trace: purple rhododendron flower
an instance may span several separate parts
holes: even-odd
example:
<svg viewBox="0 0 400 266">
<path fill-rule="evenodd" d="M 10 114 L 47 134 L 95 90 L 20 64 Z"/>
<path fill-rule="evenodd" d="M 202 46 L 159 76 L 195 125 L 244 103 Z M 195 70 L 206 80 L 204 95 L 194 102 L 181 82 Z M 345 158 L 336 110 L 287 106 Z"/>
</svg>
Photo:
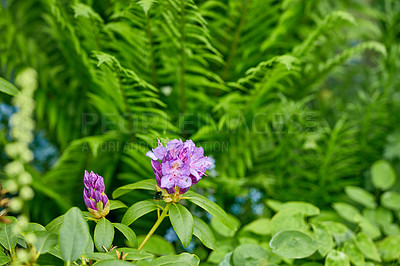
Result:
<svg viewBox="0 0 400 266">
<path fill-rule="evenodd" d="M 159 187 L 167 190 L 168 193 L 174 193 L 177 186 L 181 189 L 179 191 L 181 195 L 186 192 L 190 187 L 198 182 L 204 174 L 206 170 L 210 168 L 212 164 L 212 160 L 204 155 L 204 151 L 202 147 L 197 148 L 192 140 L 188 140 L 184 142 L 181 140 L 175 139 L 168 142 L 165 148 L 160 140 L 158 140 L 158 147 L 146 153 L 146 156 L 150 157 L 153 170 L 156 176 L 156 180 Z"/>
<path fill-rule="evenodd" d="M 103 177 L 96 174 L 92 171 L 91 172 L 85 171 L 84 182 L 85 187 L 83 192 L 83 196 L 85 204 L 89 211 L 95 218 L 99 218 L 104 217 L 109 213 L 110 203 L 107 196 L 104 192 L 105 188 Z"/>
</svg>

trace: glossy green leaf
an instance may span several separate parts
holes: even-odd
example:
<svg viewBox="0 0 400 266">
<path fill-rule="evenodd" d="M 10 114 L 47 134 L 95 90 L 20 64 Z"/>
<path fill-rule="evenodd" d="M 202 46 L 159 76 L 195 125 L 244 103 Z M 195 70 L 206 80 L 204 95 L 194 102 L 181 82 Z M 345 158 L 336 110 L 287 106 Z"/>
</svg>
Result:
<svg viewBox="0 0 400 266">
<path fill-rule="evenodd" d="M 318 248 L 318 242 L 316 241 L 308 235 L 300 231 L 292 230 L 288 230 L 286 231 L 282 231 L 273 236 L 270 242 L 271 251 L 276 254 L 283 257 L 288 258 L 292 258 L 296 259 L 308 257 L 312 255 Z"/>
<path fill-rule="evenodd" d="M 172 204 L 170 207 L 169 213 L 169 217 L 172 225 L 174 229 L 182 243 L 183 246 L 186 247 L 190 244 L 192 238 L 194 225 L 193 218 L 190 212 L 183 206 L 179 204 Z"/>
<path fill-rule="evenodd" d="M 101 252 L 105 250 L 101 247 L 103 246 L 108 250 L 109 250 L 112 244 L 114 237 L 114 228 L 111 222 L 105 218 L 101 218 L 97 223 L 94 233 L 94 242 L 97 250 Z"/>
<path fill-rule="evenodd" d="M 58 241 L 58 237 L 57 234 L 49 232 L 43 231 L 39 231 L 35 233 L 37 239 L 34 243 L 34 245 L 38 254 L 43 254 L 48 252 L 57 245 Z"/>
<path fill-rule="evenodd" d="M 112 194 L 113 198 L 115 199 L 133 190 L 139 189 L 155 191 L 156 189 L 156 180 L 154 179 L 146 179 L 148 180 L 143 180 L 135 183 L 126 185 L 116 189 Z"/>
<path fill-rule="evenodd" d="M 372 165 L 371 169 L 371 173 L 372 181 L 375 187 L 378 188 L 382 190 L 386 190 L 392 187 L 394 184 L 396 180 L 396 176 L 394 171 L 392 167 L 387 161 L 383 160 L 379 160 Z"/>
<path fill-rule="evenodd" d="M 110 202 L 110 210 L 113 210 L 123 208 L 129 208 L 124 203 L 118 200 L 109 200 Z"/>
<path fill-rule="evenodd" d="M 271 220 L 268 218 L 260 218 L 256 220 L 255 220 L 243 227 L 243 231 L 246 231 L 251 232 L 258 235 L 267 235 L 271 234 Z"/>
<path fill-rule="evenodd" d="M 377 243 L 377 246 L 379 253 L 382 257 L 383 261 L 388 262 L 400 259 L 400 235 L 395 235 L 397 236 L 389 236 L 382 240 Z"/>
<path fill-rule="evenodd" d="M 0 77 L 0 92 L 2 92 L 13 96 L 19 93 L 19 90 L 12 84 L 6 80 Z"/>
<path fill-rule="evenodd" d="M 116 258 L 116 256 L 115 256 L 111 253 L 97 252 L 93 252 L 95 253 L 89 253 L 84 255 L 83 257 L 87 259 L 96 260 L 112 260 Z"/>
<path fill-rule="evenodd" d="M 137 247 L 138 245 L 136 235 L 134 231 L 129 227 L 124 224 L 120 223 L 113 223 L 112 225 L 124 235 L 132 247 Z"/>
<path fill-rule="evenodd" d="M 196 255 L 192 254 L 184 253 L 179 254 L 181 255 L 169 255 L 158 258 L 152 261 L 147 265 L 151 266 L 172 265 L 177 266 L 195 266 L 199 265 L 200 261 L 200 260 Z"/>
<path fill-rule="evenodd" d="M 328 254 L 325 260 L 325 266 L 350 266 L 350 261 L 347 255 L 344 253 L 340 251 L 335 250 L 331 250 Z"/>
<path fill-rule="evenodd" d="M 261 247 L 259 245 L 251 244 L 243 244 L 238 247 L 233 251 L 232 260 L 235 266 L 236 265 L 263 265 L 267 263 L 269 257 L 269 253 Z"/>
<path fill-rule="evenodd" d="M 131 248 L 118 248 L 118 250 L 120 253 L 127 254 L 126 260 L 134 260 L 136 261 L 150 259 L 154 257 L 154 255 L 146 252 L 142 250 L 139 250 Z"/>
<path fill-rule="evenodd" d="M 152 200 L 144 200 L 146 201 L 141 201 L 134 204 L 127 210 L 122 219 L 122 223 L 128 226 L 131 224 L 136 220 L 142 216 L 146 214 L 156 210 L 159 208 L 157 204 Z"/>
<path fill-rule="evenodd" d="M 400 193 L 395 191 L 388 191 L 381 195 L 381 202 L 383 206 L 389 209 L 394 210 L 400 210 Z"/>
<path fill-rule="evenodd" d="M 359 222 L 360 220 L 361 215 L 358 209 L 351 205 L 346 203 L 340 202 L 336 203 L 333 203 L 332 205 L 336 212 L 344 219 L 350 222 L 355 223 Z"/>
<path fill-rule="evenodd" d="M 48 224 L 45 227 L 46 231 L 58 234 L 61 226 L 64 220 L 64 215 L 61 215 L 53 220 Z"/>
<path fill-rule="evenodd" d="M 368 208 L 375 209 L 377 205 L 375 201 L 375 197 L 369 192 L 359 187 L 352 186 L 349 186 L 345 187 L 345 192 L 350 199 Z"/>
<path fill-rule="evenodd" d="M 209 226 L 202 220 L 200 218 L 193 216 L 194 226 L 193 230 L 193 234 L 207 247 L 214 250 L 216 249 L 216 241 L 213 233 Z"/>
<path fill-rule="evenodd" d="M 90 237 L 89 233 L 89 229 L 88 225 L 79 209 L 73 206 L 64 216 L 64 220 L 60 228 L 59 233 L 59 246 L 61 254 L 63 260 L 67 262 L 69 261 L 72 262 L 79 258 L 84 252 Z"/>
<path fill-rule="evenodd" d="M 132 265 L 132 263 L 127 261 L 124 261 L 116 259 L 111 259 L 113 260 L 102 260 L 97 262 L 92 265 L 95 266 L 127 266 Z"/>
<path fill-rule="evenodd" d="M 17 241 L 18 239 L 16 234 L 14 234 L 13 229 L 17 222 L 16 218 L 8 216 L 7 219 L 11 220 L 11 224 L 4 223 L 0 223 L 0 244 L 6 249 L 10 251 L 16 247 Z"/>
<path fill-rule="evenodd" d="M 191 191 L 187 191 L 185 195 L 192 202 L 205 210 L 214 217 L 229 228 L 233 230 L 237 230 L 237 228 L 235 224 L 232 220 L 222 208 L 215 203 L 211 201 L 205 197 L 201 195 Z"/>
<path fill-rule="evenodd" d="M 356 245 L 366 258 L 376 261 L 380 262 L 381 260 L 377 249 L 373 241 L 368 236 L 361 232 L 362 233 L 357 234 L 356 239 L 355 241 Z"/>
</svg>

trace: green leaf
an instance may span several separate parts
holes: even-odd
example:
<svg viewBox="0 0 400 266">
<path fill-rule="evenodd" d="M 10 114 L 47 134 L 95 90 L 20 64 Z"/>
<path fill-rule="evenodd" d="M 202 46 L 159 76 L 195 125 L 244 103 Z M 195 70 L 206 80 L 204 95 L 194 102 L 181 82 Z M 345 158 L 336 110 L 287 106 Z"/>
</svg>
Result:
<svg viewBox="0 0 400 266">
<path fill-rule="evenodd" d="M 132 263 L 127 261 L 124 261 L 116 259 L 111 259 L 113 260 L 102 260 L 97 262 L 92 265 L 95 266 L 125 266 L 132 265 Z"/>
<path fill-rule="evenodd" d="M 13 96 L 19 93 L 18 89 L 12 84 L 6 80 L 0 77 L 0 91 L 2 92 Z"/>
<path fill-rule="evenodd" d="M 192 254 L 184 253 L 179 254 L 181 255 L 170 255 L 161 257 L 154 260 L 147 265 L 152 266 L 170 265 L 179 266 L 194 266 L 199 265 L 200 261 L 200 260 L 196 255 Z"/>
<path fill-rule="evenodd" d="M 267 235 L 271 234 L 271 220 L 268 218 L 260 218 L 256 220 L 255 220 L 243 227 L 242 231 L 246 231 L 259 235 Z"/>
<path fill-rule="evenodd" d="M 35 234 L 37 238 L 36 242 L 34 242 L 34 247 L 35 245 L 38 254 L 43 254 L 48 252 L 57 245 L 58 241 L 58 237 L 57 234 L 49 232 L 43 231 L 39 231 L 35 233 Z"/>
<path fill-rule="evenodd" d="M 118 250 L 121 254 L 122 251 L 124 254 L 128 254 L 126 258 L 126 260 L 134 260 L 138 261 L 139 260 L 143 260 L 150 259 L 154 257 L 154 255 L 148 253 L 143 251 L 144 250 L 139 250 L 131 248 L 118 248 Z"/>
<path fill-rule="evenodd" d="M 312 226 L 314 233 L 315 238 L 319 244 L 318 250 L 322 257 L 325 257 L 330 250 L 334 247 L 334 243 L 332 237 L 332 236 L 328 230 L 321 224 L 312 224 Z"/>
<path fill-rule="evenodd" d="M 359 222 L 361 218 L 360 219 L 361 215 L 358 209 L 353 206 L 346 203 L 339 202 L 337 203 L 333 203 L 332 205 L 336 212 L 344 219 L 350 222 L 355 223 Z"/>
<path fill-rule="evenodd" d="M 286 210 L 286 209 L 291 211 L 296 212 L 302 213 L 307 216 L 315 216 L 320 214 L 320 209 L 315 206 L 309 203 L 305 202 L 299 202 L 293 201 L 291 202 L 287 202 L 282 204 L 281 210 Z"/>
<path fill-rule="evenodd" d="M 267 206 L 272 209 L 272 210 L 276 212 L 280 211 L 284 204 L 283 202 L 282 204 L 282 202 L 270 199 L 269 198 L 266 202 Z"/>
<path fill-rule="evenodd" d="M 109 200 L 110 202 L 110 210 L 113 210 L 123 208 L 129 208 L 124 203 L 118 200 Z"/>
<path fill-rule="evenodd" d="M 84 255 L 83 257 L 87 259 L 96 260 L 111 260 L 115 259 L 115 255 L 114 257 L 113 254 L 109 253 L 99 252 L 95 252 L 93 253 L 89 253 Z"/>
<path fill-rule="evenodd" d="M 288 258 L 292 258 L 296 259 L 308 257 L 312 255 L 318 248 L 318 243 L 312 238 L 308 235 L 300 231 L 292 230 L 288 230 L 286 231 L 282 231 L 273 236 L 270 242 L 271 251 L 276 254 L 283 257 Z"/>
<path fill-rule="evenodd" d="M 7 215 L 7 219 L 11 220 L 11 224 L 4 223 L 0 223 L 0 244 L 6 249 L 10 251 L 13 250 L 16 246 L 18 239 L 17 235 L 13 233 L 13 229 L 17 222 L 16 218 Z"/>
<path fill-rule="evenodd" d="M 235 231 L 229 228 L 222 223 L 218 220 L 216 218 L 212 217 L 210 221 L 211 228 L 219 235 L 220 235 L 223 237 L 232 237 L 235 235 Z M 232 216 L 231 219 L 233 219 Z M 239 229 L 239 226 L 238 227 Z"/>
<path fill-rule="evenodd" d="M 378 188 L 382 190 L 386 190 L 392 187 L 394 184 L 396 180 L 396 176 L 394 171 L 392 167 L 387 161 L 383 160 L 379 160 L 372 165 L 371 169 L 371 173 L 372 181 L 375 187 Z"/>
<path fill-rule="evenodd" d="M 156 255 L 172 255 L 176 254 L 174 246 L 166 240 L 161 236 L 157 235 L 152 235 L 148 241 L 147 241 L 142 250 Z M 144 235 L 137 237 L 138 242 L 141 243 L 145 237 Z"/>
<path fill-rule="evenodd" d="M 158 0 L 140 0 L 139 3 L 142 7 L 145 13 L 147 14 L 149 9 L 150 9 L 153 3 L 157 1 Z"/>
<path fill-rule="evenodd" d="M 233 252 L 228 252 L 230 253 L 227 253 L 219 263 L 218 266 L 229 266 L 233 265 L 231 261 L 232 261 L 232 258 Z"/>
<path fill-rule="evenodd" d="M 105 250 L 101 247 L 103 246 L 108 250 L 109 250 L 112 244 L 114 237 L 114 228 L 111 222 L 105 218 L 101 218 L 98 222 L 95 228 L 94 235 L 94 242 L 96 247 L 99 252 L 103 251 Z"/>
<path fill-rule="evenodd" d="M 218 220 L 229 228 L 236 231 L 237 229 L 236 225 L 223 209 L 215 203 L 203 196 L 191 191 L 187 191 L 189 192 L 186 192 L 185 196 L 188 197 L 191 202 L 202 208 Z"/>
<path fill-rule="evenodd" d="M 308 226 L 306 224 L 304 220 L 304 214 L 299 212 L 293 212 L 292 210 L 288 209 L 287 210 L 283 209 L 282 210 L 275 214 L 271 220 L 271 231 L 272 235 L 274 235 L 279 232 L 285 230 L 298 230 L 302 231 L 306 230 Z"/>
<path fill-rule="evenodd" d="M 358 247 L 365 257 L 376 261 L 380 262 L 381 260 L 376 247 L 372 240 L 365 234 L 361 232 L 362 233 L 357 234 L 355 242 L 357 247 Z"/>
<path fill-rule="evenodd" d="M 76 207 L 72 207 L 64 216 L 64 220 L 60 228 L 59 233 L 59 246 L 63 260 L 67 262 L 72 262 L 79 258 L 84 252 L 90 237 L 89 233 L 89 229 L 88 225 L 83 216 L 80 210 Z"/>
<path fill-rule="evenodd" d="M 11 260 L 11 258 L 5 254 L 3 250 L 1 248 L 0 250 L 0 265 L 7 265 L 7 262 L 8 264 Z"/>
<path fill-rule="evenodd" d="M 365 234 L 373 239 L 375 239 L 381 236 L 381 233 L 379 227 L 374 223 L 370 222 L 370 220 L 362 216 L 361 216 L 358 224 L 361 228 L 362 230 Z"/>
<path fill-rule="evenodd" d="M 64 220 L 64 215 L 61 215 L 53 220 L 48 224 L 45 227 L 46 231 L 58 234 L 61 226 Z"/>
<path fill-rule="evenodd" d="M 375 201 L 375 197 L 369 192 L 359 187 L 352 186 L 349 186 L 345 187 L 345 192 L 350 199 L 368 208 L 375 209 L 377 205 Z"/>
<path fill-rule="evenodd" d="M 269 257 L 269 253 L 261 247 L 259 245 L 251 244 L 243 244 L 236 248 L 233 252 L 232 258 L 234 265 L 266 265 Z"/>
<path fill-rule="evenodd" d="M 365 263 L 364 258 L 361 252 L 354 244 L 350 242 L 346 242 L 344 245 L 344 252 L 349 258 L 351 262 L 358 266 L 363 266 Z"/>
<path fill-rule="evenodd" d="M 119 197 L 133 190 L 140 189 L 155 191 L 156 189 L 156 180 L 154 179 L 146 179 L 148 180 L 143 180 L 135 183 L 126 185 L 116 189 L 112 194 L 112 195 L 114 199 Z"/>
<path fill-rule="evenodd" d="M 159 208 L 157 204 L 152 200 L 144 200 L 146 201 L 141 201 L 134 204 L 127 210 L 122 219 L 122 223 L 128 226 L 131 224 L 136 220 L 142 216 L 153 211 L 158 209 Z"/>
<path fill-rule="evenodd" d="M 343 224 L 338 222 L 326 221 L 327 222 L 322 222 L 322 223 L 325 227 L 331 234 L 334 238 L 337 244 L 340 245 L 350 239 L 354 236 L 354 233 L 344 225 Z"/>
<path fill-rule="evenodd" d="M 383 261 L 387 262 L 395 260 L 400 259 L 400 235 L 395 235 L 397 236 L 389 236 L 377 243 L 377 247 L 380 254 L 383 260 Z"/>
<path fill-rule="evenodd" d="M 327 256 L 325 260 L 325 266 L 350 266 L 350 261 L 347 255 L 344 253 L 340 251 L 335 250 L 331 250 Z"/>
<path fill-rule="evenodd" d="M 382 207 L 378 207 L 377 209 L 372 209 L 374 210 L 368 209 L 364 209 L 363 212 L 363 216 L 364 216 L 372 222 L 375 223 L 379 224 L 383 226 L 388 225 L 386 224 L 391 224 L 393 220 L 393 216 L 392 212 Z"/>
<path fill-rule="evenodd" d="M 129 227 L 124 224 L 120 223 L 113 223 L 112 225 L 124 235 L 132 247 L 137 247 L 138 245 L 136 235 L 134 231 Z"/>
<path fill-rule="evenodd" d="M 400 210 L 400 193 L 395 191 L 388 191 L 384 193 L 383 193 L 381 197 L 381 202 L 383 206 L 389 209 L 394 210 Z"/>
<path fill-rule="evenodd" d="M 193 218 L 190 212 L 183 206 L 179 204 L 172 204 L 169 211 L 169 217 L 172 225 L 174 229 L 182 243 L 183 246 L 186 247 L 190 244 L 192 237 L 194 225 Z"/>
<path fill-rule="evenodd" d="M 217 249 L 216 248 L 216 241 L 213 233 L 210 228 L 204 221 L 197 217 L 193 216 L 194 226 L 193 230 L 193 234 L 207 247 L 213 250 Z"/>
</svg>

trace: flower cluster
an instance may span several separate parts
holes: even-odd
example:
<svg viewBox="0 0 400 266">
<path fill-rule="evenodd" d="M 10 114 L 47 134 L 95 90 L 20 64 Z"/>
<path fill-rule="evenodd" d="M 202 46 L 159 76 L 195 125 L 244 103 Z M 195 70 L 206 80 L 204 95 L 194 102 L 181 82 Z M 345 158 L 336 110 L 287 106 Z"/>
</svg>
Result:
<svg viewBox="0 0 400 266">
<path fill-rule="evenodd" d="M 170 194 L 174 193 L 179 191 L 179 195 L 185 193 L 190 187 L 198 182 L 204 174 L 212 165 L 212 160 L 209 158 L 204 156 L 204 151 L 202 147 L 197 148 L 191 139 L 184 142 L 181 140 L 174 139 L 167 143 L 165 148 L 160 140 L 158 140 L 158 147 L 147 152 L 146 156 L 150 157 L 153 170 L 156 176 L 156 180 L 159 187 L 166 190 Z"/>
<path fill-rule="evenodd" d="M 103 177 L 96 174 L 92 171 L 89 173 L 85 170 L 84 182 L 84 186 L 85 186 L 83 194 L 84 201 L 86 206 L 91 214 L 95 218 L 100 218 L 105 217 L 109 213 L 110 209 L 110 203 L 107 196 L 104 192 L 105 188 Z"/>
</svg>

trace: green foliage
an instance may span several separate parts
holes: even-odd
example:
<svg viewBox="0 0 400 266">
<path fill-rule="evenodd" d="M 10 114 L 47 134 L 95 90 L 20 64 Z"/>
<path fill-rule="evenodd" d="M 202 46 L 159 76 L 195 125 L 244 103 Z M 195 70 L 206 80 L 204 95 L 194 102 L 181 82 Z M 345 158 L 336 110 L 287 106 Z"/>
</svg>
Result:
<svg viewBox="0 0 400 266">
<path fill-rule="evenodd" d="M 23 211 L 31 220 L 48 226 L 29 225 L 27 232 L 19 232 L 15 217 L 10 224 L 0 223 L 0 265 L 16 260 L 16 249 L 35 246 L 38 265 L 57 265 L 91 259 L 98 265 L 128 264 L 116 258 L 123 253 L 138 265 L 180 264 L 239 265 L 265 264 L 270 265 L 382 265 L 399 263 L 400 207 L 399 170 L 400 80 L 400 6 L 397 0 L 371 1 L 237 0 L 123 0 L 119 1 L 91 0 L 35 0 L 27 1 L 7 0 L 0 3 L 0 102 L 8 104 L 19 89 L 14 86 L 14 77 L 29 66 L 38 72 L 38 90 L 34 93 L 36 129 L 45 133 L 61 152 L 55 166 L 40 169 L 32 165 L 23 165 L 31 176 L 35 197 Z M 216 173 L 203 178 L 197 189 L 185 193 L 182 201 L 168 209 L 166 202 L 153 200 L 156 184 L 147 151 L 155 146 L 157 136 L 163 139 L 183 138 L 201 142 L 206 152 L 215 158 Z M 75 206 L 82 207 L 82 178 L 85 168 L 100 173 L 104 177 L 112 211 L 110 216 L 93 224 L 88 213 L 81 213 Z M 255 204 L 248 198 L 235 218 L 230 214 L 237 198 L 246 197 L 252 187 L 264 193 L 257 203 L 263 207 L 262 214 L 251 211 Z M 164 209 L 169 216 L 141 250 L 136 249 Z M 4 116 L 0 114 L 0 149 L 10 141 Z M 161 238 L 170 221 L 180 240 L 172 244 Z M 191 241 L 197 245 L 191 256 L 182 247 L 189 248 Z M 7 152 L 1 152 L 0 164 L 9 162 Z M 112 246 L 127 247 L 107 252 Z M 215 197 L 217 204 L 208 199 L 209 195 Z M 213 216 L 208 221 L 205 212 Z M 32 235 L 38 240 L 31 244 Z M 5 172 L 0 169 L 2 181 Z"/>
</svg>

